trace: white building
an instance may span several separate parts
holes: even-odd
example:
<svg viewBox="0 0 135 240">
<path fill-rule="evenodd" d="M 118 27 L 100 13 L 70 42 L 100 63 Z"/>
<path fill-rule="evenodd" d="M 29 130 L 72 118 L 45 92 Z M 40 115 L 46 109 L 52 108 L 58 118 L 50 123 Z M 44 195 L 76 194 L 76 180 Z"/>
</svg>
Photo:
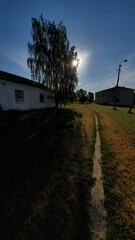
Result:
<svg viewBox="0 0 135 240">
<path fill-rule="evenodd" d="M 116 105 L 119 106 L 131 106 L 133 104 L 134 98 L 134 89 L 127 88 L 123 87 L 118 87 L 116 99 Z M 95 102 L 98 104 L 105 104 L 112 105 L 114 104 L 115 88 L 115 87 L 112 88 L 100 91 L 95 93 Z"/>
<path fill-rule="evenodd" d="M 31 80 L 18 76 L 1 71 L 0 72 L 0 108 L 3 110 L 22 110 L 41 109 L 50 107 L 54 107 L 55 104 L 54 104 L 52 95 L 50 91 L 45 87 L 43 85 Z"/>
</svg>

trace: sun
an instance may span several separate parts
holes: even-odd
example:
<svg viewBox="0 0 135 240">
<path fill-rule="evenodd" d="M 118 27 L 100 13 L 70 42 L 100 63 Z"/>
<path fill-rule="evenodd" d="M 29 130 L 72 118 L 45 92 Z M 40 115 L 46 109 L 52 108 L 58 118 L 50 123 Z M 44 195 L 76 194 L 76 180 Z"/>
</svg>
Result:
<svg viewBox="0 0 135 240">
<path fill-rule="evenodd" d="M 73 66 L 76 67 L 78 63 L 76 59 L 74 59 L 72 63 Z"/>
</svg>

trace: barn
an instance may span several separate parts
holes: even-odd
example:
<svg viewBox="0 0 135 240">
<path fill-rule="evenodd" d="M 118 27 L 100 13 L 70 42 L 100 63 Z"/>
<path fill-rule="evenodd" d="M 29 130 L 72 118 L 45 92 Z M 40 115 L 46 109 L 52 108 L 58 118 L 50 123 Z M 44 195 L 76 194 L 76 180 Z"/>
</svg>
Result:
<svg viewBox="0 0 135 240">
<path fill-rule="evenodd" d="M 50 107 L 54 107 L 53 95 L 49 89 L 43 85 L 34 81 L 25 78 L 12 74 L 6 72 L 0 71 L 0 109 L 4 111 L 11 110 L 23 110 L 42 109 Z"/>
<path fill-rule="evenodd" d="M 134 100 L 134 89 L 123 87 L 118 87 L 117 92 L 116 101 L 116 105 L 119 106 L 131 106 L 133 104 Z M 112 87 L 114 88 L 111 88 L 97 92 L 95 94 L 95 102 L 98 104 L 103 104 L 112 105 L 114 104 L 115 88 L 117 87 Z"/>
</svg>

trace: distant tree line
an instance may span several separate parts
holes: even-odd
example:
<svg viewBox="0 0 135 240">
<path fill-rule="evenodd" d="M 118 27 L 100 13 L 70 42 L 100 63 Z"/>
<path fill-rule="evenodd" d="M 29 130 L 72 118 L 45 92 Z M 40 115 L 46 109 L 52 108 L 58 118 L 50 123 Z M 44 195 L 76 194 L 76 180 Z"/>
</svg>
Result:
<svg viewBox="0 0 135 240">
<path fill-rule="evenodd" d="M 91 92 L 87 92 L 86 90 L 82 89 L 78 90 L 77 89 L 76 96 L 76 100 L 83 104 L 86 102 L 91 103 L 93 102 L 94 98 L 94 94 Z"/>
</svg>

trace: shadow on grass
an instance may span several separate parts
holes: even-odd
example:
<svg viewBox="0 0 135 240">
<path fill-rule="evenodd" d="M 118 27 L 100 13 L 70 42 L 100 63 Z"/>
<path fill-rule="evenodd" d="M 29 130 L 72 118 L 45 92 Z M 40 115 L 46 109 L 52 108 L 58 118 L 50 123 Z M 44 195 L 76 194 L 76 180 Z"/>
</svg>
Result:
<svg viewBox="0 0 135 240">
<path fill-rule="evenodd" d="M 82 115 L 77 112 L 63 109 L 57 110 L 47 109 L 42 111 L 22 112 L 11 112 L 3 113 L 0 117 L 0 133 L 1 141 L 0 146 L 1 152 L 0 169 L 0 186 L 1 190 L 0 209 L 1 239 L 19 239 L 23 240 L 38 239 L 71 239 L 88 239 L 88 234 L 87 224 L 88 222 L 88 210 L 87 212 L 89 193 L 89 187 L 92 183 L 91 177 L 86 169 L 89 167 L 89 159 L 83 159 L 83 147 L 84 141 L 81 132 L 81 121 Z"/>
</svg>

